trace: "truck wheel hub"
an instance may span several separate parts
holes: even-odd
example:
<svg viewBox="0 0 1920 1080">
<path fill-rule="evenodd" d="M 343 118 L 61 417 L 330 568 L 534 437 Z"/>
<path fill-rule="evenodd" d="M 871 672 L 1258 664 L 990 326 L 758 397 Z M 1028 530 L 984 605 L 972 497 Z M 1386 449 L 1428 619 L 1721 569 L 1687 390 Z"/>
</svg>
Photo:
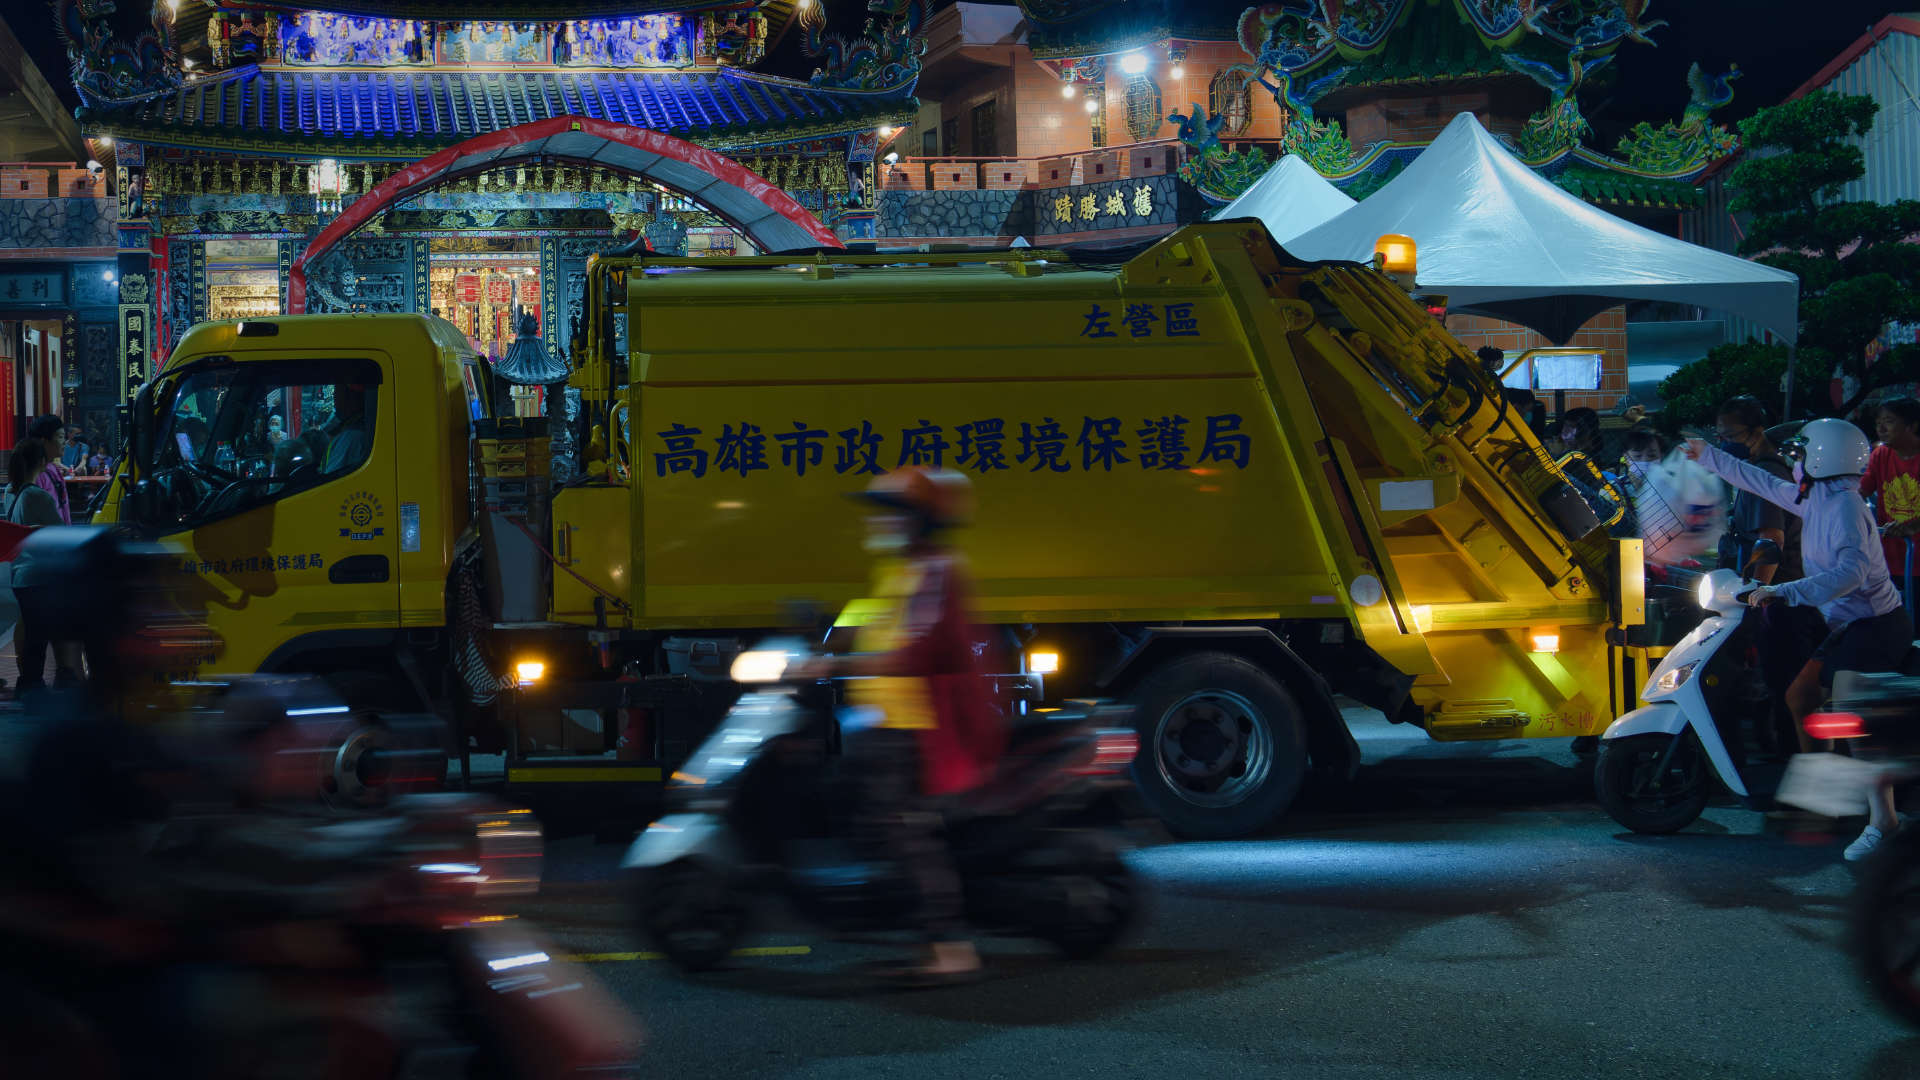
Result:
<svg viewBox="0 0 1920 1080">
<path fill-rule="evenodd" d="M 1156 760 L 1163 779 L 1182 798 L 1201 805 L 1218 806 L 1236 804 L 1265 782 L 1271 759 L 1271 738 L 1263 717 L 1244 697 L 1227 691 L 1207 690 L 1188 694 L 1163 713 L 1155 732 Z"/>
</svg>

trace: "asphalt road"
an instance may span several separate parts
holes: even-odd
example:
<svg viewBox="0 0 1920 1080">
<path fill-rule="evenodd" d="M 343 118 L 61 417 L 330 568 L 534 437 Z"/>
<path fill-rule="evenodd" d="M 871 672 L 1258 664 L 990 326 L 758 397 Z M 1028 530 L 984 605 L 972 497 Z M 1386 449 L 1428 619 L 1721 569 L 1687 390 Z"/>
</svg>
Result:
<svg viewBox="0 0 1920 1080">
<path fill-rule="evenodd" d="M 1100 962 L 1068 965 L 1025 941 L 986 942 L 990 977 L 977 985 L 907 993 L 876 988 L 858 966 L 892 954 L 883 946 L 830 942 L 773 909 L 751 944 L 764 950 L 715 975 L 686 979 L 646 954 L 628 929 L 612 877 L 620 847 L 560 839 L 549 850 L 547 889 L 525 912 L 592 967 L 648 1025 L 653 1075 L 854 1078 L 1176 1077 L 1615 1078 L 1920 1077 L 1920 1036 L 1882 1014 L 1859 986 L 1840 947 L 1853 876 L 1838 857 L 1847 836 L 1790 836 L 1769 832 L 1762 815 L 1725 805 L 1677 837 L 1629 836 L 1589 801 L 1590 782 L 1560 741 L 1443 747 L 1381 722 L 1362 736 L 1369 763 L 1351 789 L 1314 793 L 1270 836 L 1246 842 L 1146 845 L 1132 859 L 1151 890 L 1151 907 L 1132 940 Z"/>
</svg>

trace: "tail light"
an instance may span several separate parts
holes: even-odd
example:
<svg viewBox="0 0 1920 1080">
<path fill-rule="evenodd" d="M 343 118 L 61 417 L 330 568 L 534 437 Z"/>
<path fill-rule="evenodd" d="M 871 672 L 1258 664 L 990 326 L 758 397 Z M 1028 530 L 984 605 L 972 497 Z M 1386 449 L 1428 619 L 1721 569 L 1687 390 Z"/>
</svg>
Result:
<svg viewBox="0 0 1920 1080">
<path fill-rule="evenodd" d="M 1866 734 L 1864 720 L 1858 713 L 1812 713 L 1804 719 L 1803 726 L 1809 737 L 1819 739 L 1860 738 Z"/>
<path fill-rule="evenodd" d="M 1072 771 L 1077 775 L 1112 775 L 1122 772 L 1131 764 L 1137 754 L 1139 742 L 1136 732 L 1120 729 L 1102 729 L 1095 733 L 1093 751 L 1090 761 Z"/>
</svg>

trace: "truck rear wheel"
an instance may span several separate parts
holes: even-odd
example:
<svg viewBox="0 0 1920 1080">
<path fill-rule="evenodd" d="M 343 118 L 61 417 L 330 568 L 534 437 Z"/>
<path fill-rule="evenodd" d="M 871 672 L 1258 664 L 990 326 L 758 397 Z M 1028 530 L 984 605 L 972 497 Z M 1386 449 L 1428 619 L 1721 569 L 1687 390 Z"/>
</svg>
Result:
<svg viewBox="0 0 1920 1080">
<path fill-rule="evenodd" d="M 1304 721 L 1295 699 L 1279 681 L 1250 661 L 1227 653 L 1200 653 L 1176 659 L 1147 676 L 1132 696 L 1142 745 L 1133 770 L 1143 800 L 1176 836 L 1197 839 L 1224 839 L 1248 835 L 1271 823 L 1284 812 L 1297 794 L 1308 764 Z"/>
</svg>

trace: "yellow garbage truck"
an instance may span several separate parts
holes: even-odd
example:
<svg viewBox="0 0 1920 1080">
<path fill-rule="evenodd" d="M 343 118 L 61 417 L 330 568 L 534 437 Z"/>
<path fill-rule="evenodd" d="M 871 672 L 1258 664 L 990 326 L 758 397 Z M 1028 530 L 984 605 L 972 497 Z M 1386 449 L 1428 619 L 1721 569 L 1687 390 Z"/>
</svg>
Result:
<svg viewBox="0 0 1920 1080">
<path fill-rule="evenodd" d="M 199 325 L 132 405 L 132 449 L 104 512 L 178 550 L 182 583 L 203 592 L 226 651 L 194 672 L 306 671 L 333 676 L 358 709 L 437 707 L 455 718 L 461 747 L 506 751 L 509 783 L 659 781 L 731 698 L 727 662 L 806 600 L 833 611 L 858 600 L 868 575 L 858 510 L 841 498 L 884 470 L 914 463 L 963 470 L 974 479 L 978 517 L 961 539 L 978 587 L 978 621 L 1006 662 L 997 683 L 1023 713 L 1086 695 L 1132 702 L 1143 741 L 1136 771 L 1143 800 L 1181 834 L 1220 837 L 1252 832 L 1285 811 L 1309 770 L 1349 776 L 1360 756 L 1341 714 L 1341 695 L 1445 740 L 1593 735 L 1634 705 L 1648 652 L 1629 631 L 1645 622 L 1639 543 L 1609 537 L 1610 501 L 1545 450 L 1486 370 L 1395 279 L 1369 265 L 1294 260 L 1254 222 L 1191 225 L 1125 258 L 1027 250 L 921 255 L 832 254 L 705 259 L 606 256 L 591 264 L 571 377 L 582 452 L 556 484 L 542 421 L 509 416 L 465 339 L 445 321 L 414 315 L 300 316 Z"/>
</svg>

